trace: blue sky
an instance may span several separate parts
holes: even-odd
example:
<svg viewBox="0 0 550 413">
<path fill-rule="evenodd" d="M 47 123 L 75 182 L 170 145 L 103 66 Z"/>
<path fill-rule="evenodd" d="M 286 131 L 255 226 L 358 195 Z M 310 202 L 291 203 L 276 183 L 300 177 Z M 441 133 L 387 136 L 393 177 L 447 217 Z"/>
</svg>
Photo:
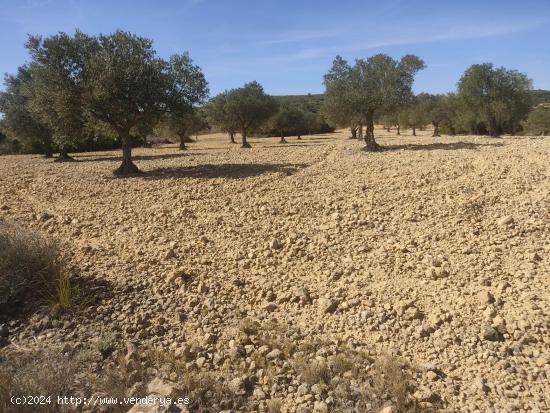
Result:
<svg viewBox="0 0 550 413">
<path fill-rule="evenodd" d="M 72 32 L 76 28 L 92 34 L 111 32 L 119 28 L 154 39 L 157 50 L 162 57 L 188 50 L 196 63 L 202 67 L 210 84 L 212 94 L 257 79 L 270 94 L 291 94 L 318 93 L 323 91 L 322 76 L 328 70 L 335 55 L 340 54 L 350 61 L 377 53 L 386 53 L 397 58 L 408 53 L 416 54 L 425 60 L 428 67 L 417 76 L 414 88 L 416 92 L 442 93 L 453 90 L 460 75 L 470 64 L 486 62 L 527 73 L 536 88 L 550 89 L 550 0 L 497 1 L 489 0 L 436 1 L 394 0 L 377 1 L 325 0 L 310 1 L 170 0 L 161 1 L 123 0 L 0 0 L 0 73 L 12 72 L 28 58 L 23 46 L 27 33 L 47 35 L 60 31 Z"/>
</svg>

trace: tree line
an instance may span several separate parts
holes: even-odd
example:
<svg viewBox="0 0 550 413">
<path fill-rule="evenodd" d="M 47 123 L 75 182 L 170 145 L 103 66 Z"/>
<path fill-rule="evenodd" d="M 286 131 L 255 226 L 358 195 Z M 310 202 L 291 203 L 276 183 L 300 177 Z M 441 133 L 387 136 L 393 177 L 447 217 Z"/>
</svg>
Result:
<svg viewBox="0 0 550 413">
<path fill-rule="evenodd" d="M 525 74 L 486 64 L 474 65 L 465 72 L 458 84 L 457 92 L 446 95 L 413 94 L 412 86 L 416 73 L 426 66 L 418 56 L 408 55 L 398 60 L 382 54 L 356 60 L 353 67 L 338 55 L 324 78 L 325 93 L 322 99 L 296 101 L 269 96 L 258 82 L 250 82 L 239 88 L 227 90 L 209 99 L 209 87 L 201 68 L 195 65 L 187 52 L 161 59 L 156 53 L 152 40 L 121 31 L 106 35 L 91 36 L 77 30 L 73 35 L 62 33 L 47 37 L 29 36 L 25 45 L 31 59 L 14 74 L 4 77 L 5 90 L 0 93 L 0 146 L 9 141 L 49 157 L 58 152 L 58 161 L 71 161 L 70 151 L 120 146 L 122 150 L 122 162 L 114 174 L 131 174 L 139 171 L 132 159 L 132 146 L 147 143 L 147 136 L 158 135 L 178 140 L 183 150 L 191 136 L 212 126 L 228 134 L 230 142 L 235 143 L 236 133 L 240 135 L 242 148 L 249 148 L 248 136 L 277 134 L 283 144 L 287 137 L 330 131 L 335 127 L 349 127 L 353 137 L 365 138 L 365 150 L 380 150 L 374 136 L 374 122 L 383 123 L 386 127 L 407 128 L 416 129 L 432 123 L 435 137 L 442 133 L 469 133 L 497 135 L 504 133 L 517 133 L 523 127 L 541 134 L 548 131 L 548 108 L 541 106 L 534 110 L 530 101 L 531 82 Z"/>
<path fill-rule="evenodd" d="M 550 108 L 542 103 L 533 108 L 531 80 L 524 74 L 517 71 L 497 68 L 488 63 L 471 65 L 459 79 L 456 92 L 440 95 L 422 93 L 415 96 L 412 92 L 412 82 L 416 73 L 424 68 L 424 63 L 418 57 L 409 55 L 398 61 L 380 53 L 365 60 L 359 58 L 353 66 L 337 55 L 332 67 L 325 76 L 324 82 L 326 88 L 324 110 L 329 120 L 341 127 L 349 127 L 353 138 L 365 138 L 366 150 L 379 150 L 379 145 L 374 141 L 373 122 L 377 121 L 389 131 L 393 126 L 399 136 L 402 128 L 412 129 L 412 135 L 416 135 L 416 130 L 429 125 L 433 125 L 433 136 L 438 138 L 442 132 L 450 135 L 468 134 L 498 136 L 502 134 L 516 134 L 521 131 L 542 136 L 550 131 Z M 367 131 L 363 137 L 363 127 Z"/>
</svg>

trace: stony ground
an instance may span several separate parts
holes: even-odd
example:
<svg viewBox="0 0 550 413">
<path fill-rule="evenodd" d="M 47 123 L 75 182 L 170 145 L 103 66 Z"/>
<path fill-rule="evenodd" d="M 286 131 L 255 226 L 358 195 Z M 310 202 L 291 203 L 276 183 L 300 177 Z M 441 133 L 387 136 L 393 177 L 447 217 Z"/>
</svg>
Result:
<svg viewBox="0 0 550 413">
<path fill-rule="evenodd" d="M 202 136 L 183 154 L 174 146 L 135 150 L 136 162 L 145 175 L 121 179 L 110 175 L 119 162 L 118 152 L 76 154 L 77 163 L 56 164 L 36 156 L 0 157 L 0 217 L 58 236 L 70 246 L 74 264 L 89 281 L 85 291 L 93 298 L 73 315 L 58 319 L 40 314 L 28 320 L 10 322 L 10 340 L 21 348 L 60 346 L 67 352 L 110 334 L 120 351 L 129 342 L 186 353 L 187 367 L 215 371 L 231 358 L 239 357 L 244 371 L 258 379 L 250 390 L 240 375 L 229 382 L 230 388 L 250 398 L 249 411 L 265 411 L 269 399 L 279 397 L 283 411 L 331 411 L 336 396 L 312 383 L 301 384 L 284 361 L 293 353 L 242 335 L 244 319 L 295 343 L 326 342 L 310 356 L 319 362 L 330 361 L 342 347 L 372 355 L 391 355 L 407 361 L 416 384 L 413 390 L 415 399 L 453 411 L 503 412 L 514 411 L 550 411 L 550 140 L 535 138 L 492 139 L 476 137 L 441 138 L 401 136 L 377 130 L 380 143 L 392 149 L 375 155 L 361 152 L 362 143 L 347 139 L 346 132 L 308 137 L 282 146 L 274 139 L 252 139 L 253 150 L 242 150 L 219 135 Z M 276 378 L 265 378 L 256 354 L 274 361 Z"/>
</svg>

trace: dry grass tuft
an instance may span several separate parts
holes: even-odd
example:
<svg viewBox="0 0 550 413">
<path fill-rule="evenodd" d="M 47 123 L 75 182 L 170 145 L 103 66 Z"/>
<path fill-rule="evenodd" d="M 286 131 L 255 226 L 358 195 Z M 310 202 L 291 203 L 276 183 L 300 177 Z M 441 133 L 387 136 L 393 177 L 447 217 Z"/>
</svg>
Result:
<svg viewBox="0 0 550 413">
<path fill-rule="evenodd" d="M 19 308 L 21 303 L 33 305 L 48 304 L 58 310 L 63 310 L 68 308 L 72 305 L 74 292 L 70 282 L 65 259 L 57 242 L 11 224 L 0 221 L 0 309 Z"/>
</svg>

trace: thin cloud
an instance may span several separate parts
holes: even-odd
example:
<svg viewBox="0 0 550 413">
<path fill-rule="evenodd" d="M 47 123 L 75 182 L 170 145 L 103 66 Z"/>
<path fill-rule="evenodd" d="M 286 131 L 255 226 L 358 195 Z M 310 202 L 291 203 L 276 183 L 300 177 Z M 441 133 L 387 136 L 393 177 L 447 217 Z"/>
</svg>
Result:
<svg viewBox="0 0 550 413">
<path fill-rule="evenodd" d="M 268 39 L 257 42 L 257 44 L 262 45 L 273 45 L 280 44 L 293 43 L 316 40 L 324 39 L 329 38 L 333 38 L 337 36 L 343 32 L 341 31 L 336 31 L 325 30 L 321 31 L 290 31 L 278 34 L 277 36 L 271 39 Z"/>
<path fill-rule="evenodd" d="M 351 52 L 376 49 L 387 47 L 423 44 L 446 41 L 452 41 L 469 40 L 493 37 L 521 32 L 540 26 L 548 22 L 546 21 L 527 22 L 510 24 L 493 24 L 492 26 L 482 25 L 472 25 L 472 26 L 447 29 L 444 31 L 419 35 L 421 36 L 408 35 L 372 42 L 361 42 L 349 43 L 327 47 L 317 47 L 304 49 L 290 55 L 281 58 L 288 61 L 313 59 L 337 53 Z"/>
</svg>

